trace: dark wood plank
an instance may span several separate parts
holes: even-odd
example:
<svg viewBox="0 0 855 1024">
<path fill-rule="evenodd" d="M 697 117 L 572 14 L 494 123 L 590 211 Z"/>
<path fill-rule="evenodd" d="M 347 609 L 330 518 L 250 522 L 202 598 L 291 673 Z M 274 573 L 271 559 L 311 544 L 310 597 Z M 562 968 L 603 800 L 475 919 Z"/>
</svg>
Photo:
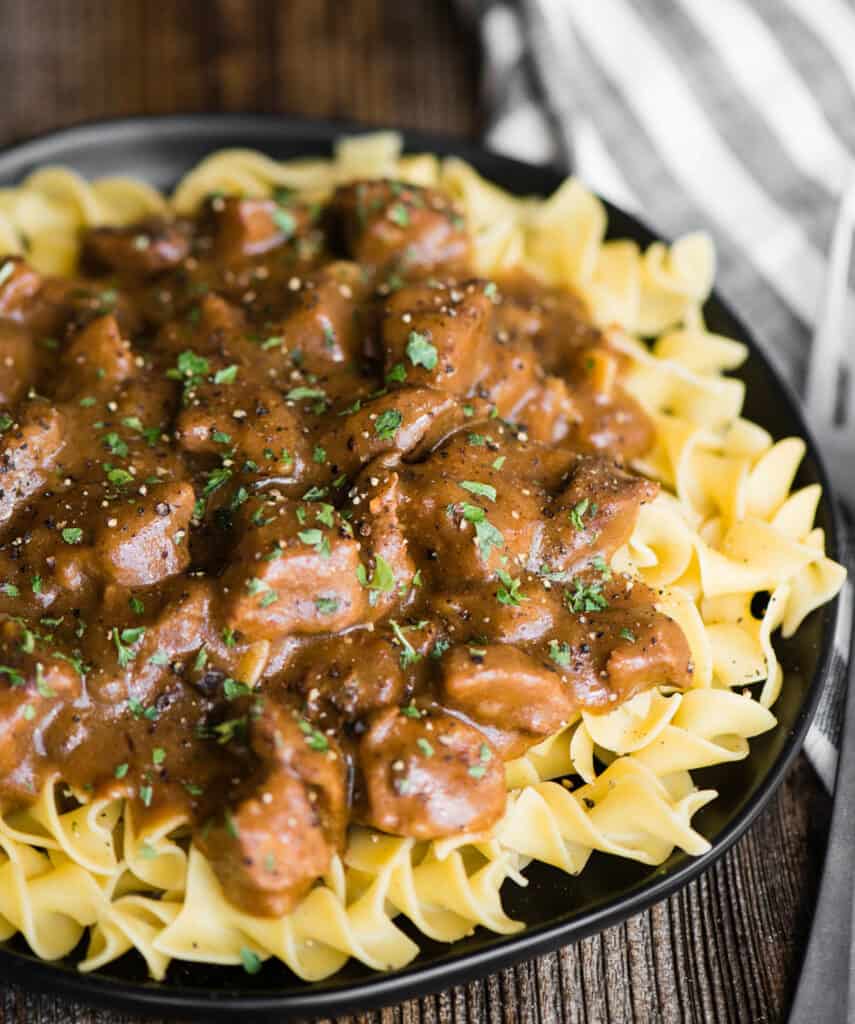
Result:
<svg viewBox="0 0 855 1024">
<path fill-rule="evenodd" d="M 344 117 L 475 136 L 479 127 L 476 50 L 443 0 L 93 0 L 0 0 L 0 65 L 4 70 L 4 104 L 0 113 L 0 144 L 91 117 L 210 109 L 276 111 L 327 117 Z M 674 897 L 623 924 L 563 950 L 475 983 L 379 1012 L 342 1019 L 349 1024 L 554 1024 L 778 1021 L 789 999 L 812 907 L 827 828 L 829 802 L 805 761 L 801 759 L 757 824 L 715 869 Z M 44 995 L 25 993 L 4 979 L 0 1001 L 0 1020 L 6 1024 L 123 1024 L 138 1020 Z"/>
<path fill-rule="evenodd" d="M 360 119 L 370 123 L 390 123 L 472 135 L 477 129 L 477 52 L 455 20 L 448 3 L 429 0 L 388 0 L 273 2 L 266 0 L 75 0 L 0 0 L 0 65 L 4 68 L 5 96 L 0 122 L 0 144 L 85 119 L 133 114 L 209 110 L 253 110 Z"/>
</svg>

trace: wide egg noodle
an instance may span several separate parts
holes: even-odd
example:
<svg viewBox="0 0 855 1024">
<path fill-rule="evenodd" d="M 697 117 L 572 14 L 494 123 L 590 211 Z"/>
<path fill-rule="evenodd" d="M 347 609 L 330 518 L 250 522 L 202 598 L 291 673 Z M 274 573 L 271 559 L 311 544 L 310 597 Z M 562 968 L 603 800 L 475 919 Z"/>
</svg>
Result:
<svg viewBox="0 0 855 1024">
<path fill-rule="evenodd" d="M 311 158 L 282 162 L 248 149 L 214 152 L 182 179 L 170 199 L 131 178 L 107 178 L 89 183 L 65 168 L 43 168 L 15 188 L 0 189 L 0 255 L 23 255 L 41 272 L 70 273 L 77 264 L 81 231 L 91 226 L 128 224 L 145 216 L 194 213 L 211 192 L 261 197 L 286 188 L 311 201 L 324 199 L 339 184 L 359 178 L 396 177 L 419 185 L 439 185 L 456 199 L 467 216 L 477 273 L 489 276 L 520 268 L 549 284 L 575 289 L 625 365 L 620 381 L 646 409 L 655 425 L 655 446 L 633 467 L 664 485 L 657 499 L 641 509 L 633 535 L 613 559 L 613 570 L 637 576 L 658 591 L 657 607 L 678 622 L 688 640 L 694 667 L 693 688 L 681 693 L 661 686 L 638 695 L 606 715 L 585 712 L 505 767 L 509 791 L 506 814 L 492 831 L 423 843 L 353 827 L 345 851 L 293 912 L 278 919 L 252 916 L 230 903 L 206 858 L 190 842 L 185 820 L 164 819 L 140 831 L 122 797 L 60 799 L 62 780 L 52 779 L 29 808 L 0 815 L 0 939 L 21 933 L 37 955 L 49 960 L 68 955 L 88 929 L 90 942 L 79 969 L 96 970 L 135 948 L 145 959 L 152 978 L 162 979 L 172 959 L 239 965 L 248 953 L 279 959 L 307 982 L 330 976 L 352 957 L 377 970 L 402 967 L 418 954 L 418 946 L 395 922 L 401 915 L 430 938 L 452 943 L 479 926 L 504 934 L 522 928 L 502 908 L 501 889 L 507 879 L 525 885 L 522 869 L 535 859 L 577 875 L 596 851 L 657 866 L 676 848 L 697 856 L 710 848 L 691 820 L 717 793 L 696 787 L 691 771 L 746 758 L 750 739 L 776 726 L 772 706 L 784 681 L 771 638 L 777 628 L 789 637 L 812 610 L 834 598 L 846 572 L 824 554 L 824 533 L 813 525 L 821 490 L 815 485 L 790 491 L 806 446 L 798 438 L 779 441 L 741 415 L 745 385 L 723 374 L 740 366 L 748 352 L 743 344 L 707 331 L 701 311 L 715 276 L 715 248 L 703 232 L 641 250 L 632 240 L 606 240 L 605 206 L 574 178 L 545 200 L 510 196 L 458 158 L 403 154 L 400 136 L 386 131 L 338 141 L 333 159 Z M 250 648 L 240 674 L 252 683 L 262 676 L 269 645 Z"/>
</svg>

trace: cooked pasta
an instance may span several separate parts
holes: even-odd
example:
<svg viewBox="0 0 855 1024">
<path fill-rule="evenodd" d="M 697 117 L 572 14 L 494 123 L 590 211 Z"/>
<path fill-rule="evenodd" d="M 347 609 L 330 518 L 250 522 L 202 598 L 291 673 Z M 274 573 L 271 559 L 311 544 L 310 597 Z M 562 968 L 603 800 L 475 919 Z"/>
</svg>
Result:
<svg viewBox="0 0 855 1024">
<path fill-rule="evenodd" d="M 693 770 L 745 759 L 752 738 L 775 727 L 774 705 L 783 683 L 772 634 L 792 635 L 810 612 L 835 597 L 845 570 L 825 555 L 823 531 L 813 525 L 821 490 L 815 485 L 791 490 L 806 445 L 797 437 L 777 441 L 741 415 L 745 385 L 726 374 L 745 360 L 746 346 L 706 330 L 702 309 L 715 277 L 712 241 L 702 233 L 642 250 L 632 241 L 605 241 L 607 217 L 602 203 L 572 178 L 547 199 L 511 197 L 456 157 L 403 156 L 398 136 L 385 133 L 341 140 L 333 158 L 277 162 L 259 153 L 235 149 L 212 154 L 182 179 L 169 199 L 133 179 L 83 180 L 68 169 L 45 168 L 0 193 L 0 255 L 23 255 L 37 271 L 63 275 L 75 271 L 82 228 L 133 223 L 152 214 L 191 214 L 212 192 L 260 198 L 285 187 L 314 202 L 353 179 L 389 178 L 442 189 L 460 203 L 473 241 L 475 270 L 488 278 L 516 270 L 579 295 L 622 363 L 606 360 L 595 368 L 607 390 L 615 373 L 655 424 L 654 445 L 632 462 L 635 470 L 663 484 L 659 496 L 641 508 L 632 535 L 611 560 L 613 572 L 630 574 L 658 591 L 657 608 L 680 626 L 692 654 L 692 687 L 658 686 L 638 693 L 610 712 L 583 710 L 559 730 L 505 765 L 509 801 L 499 823 L 484 831 L 439 839 L 399 838 L 365 826 L 350 826 L 346 848 L 293 911 L 277 916 L 256 915 L 230 902 L 209 859 L 189 837 L 189 817 L 179 812 L 149 828 L 140 826 L 123 796 L 59 798 L 62 778 L 50 777 L 35 803 L 0 814 L 0 939 L 20 933 L 38 957 L 61 959 L 89 935 L 80 970 L 96 970 L 133 949 L 144 957 L 152 978 L 162 979 L 172 959 L 243 965 L 250 971 L 275 956 L 307 982 L 333 975 L 351 956 L 377 971 L 404 966 L 419 950 L 395 921 L 403 916 L 430 938 L 453 943 L 479 926 L 504 934 L 523 928 L 502 909 L 504 883 L 526 885 L 524 869 L 532 859 L 578 875 L 594 851 L 657 866 L 675 850 L 702 855 L 710 844 L 691 824 L 694 814 L 717 795 L 695 785 Z M 264 639 L 246 650 L 239 677 L 252 686 L 271 653 Z M 770 595 L 761 618 L 751 613 L 756 594 Z"/>
</svg>

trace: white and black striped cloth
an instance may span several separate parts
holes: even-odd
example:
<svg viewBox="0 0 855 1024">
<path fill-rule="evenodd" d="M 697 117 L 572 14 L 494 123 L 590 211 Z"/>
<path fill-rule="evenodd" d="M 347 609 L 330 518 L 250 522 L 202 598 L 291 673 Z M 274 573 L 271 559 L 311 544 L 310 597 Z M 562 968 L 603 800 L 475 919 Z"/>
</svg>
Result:
<svg viewBox="0 0 855 1024">
<path fill-rule="evenodd" d="M 714 236 L 719 257 L 717 285 L 748 324 L 781 374 L 798 387 L 804 376 L 837 201 L 855 156 L 855 8 L 846 0 L 498 0 L 458 0 L 480 35 L 484 59 L 483 90 L 489 118 L 486 142 L 492 148 L 532 162 L 549 163 L 574 172 L 594 190 L 646 220 L 667 238 L 702 227 Z M 849 641 L 848 608 L 843 609 L 832 678 L 805 747 L 825 786 L 832 788 Z M 855 544 L 850 530 L 847 562 L 855 568 Z"/>
</svg>

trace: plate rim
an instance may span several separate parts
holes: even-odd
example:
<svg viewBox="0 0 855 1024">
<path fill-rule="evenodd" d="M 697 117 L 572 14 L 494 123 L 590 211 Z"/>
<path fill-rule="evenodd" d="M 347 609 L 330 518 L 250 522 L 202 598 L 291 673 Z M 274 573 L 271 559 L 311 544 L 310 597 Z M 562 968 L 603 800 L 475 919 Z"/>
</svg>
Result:
<svg viewBox="0 0 855 1024">
<path fill-rule="evenodd" d="M 242 1012 L 282 1020 L 310 1014 L 326 1016 L 385 1006 L 485 976 L 507 966 L 553 950 L 614 925 L 672 895 L 712 866 L 743 836 L 774 795 L 800 750 L 826 684 L 840 615 L 840 596 L 825 607 L 826 625 L 820 640 L 817 666 L 793 726 L 766 776 L 743 808 L 726 824 L 710 850 L 640 886 L 639 890 L 584 913 L 581 919 L 530 926 L 515 935 L 497 936 L 484 948 L 455 955 L 454 944 L 434 963 L 420 964 L 418 958 L 402 969 L 318 990 L 306 982 L 304 991 L 279 994 L 196 988 L 150 981 L 137 983 L 85 974 L 12 950 L 0 948 L 0 966 L 28 989 L 58 993 L 103 1006 L 149 1014 L 178 1011 L 183 1017 L 202 1015 L 209 1021 Z M 533 164 L 489 150 L 468 138 L 343 119 L 326 119 L 256 112 L 223 114 L 191 112 L 93 119 L 28 137 L 0 148 L 0 179 L 19 176 L 45 162 L 41 154 L 62 145 L 104 146 L 105 142 L 119 146 L 145 132 L 151 143 L 161 139 L 203 137 L 206 132 L 228 130 L 239 136 L 258 128 L 284 139 L 329 143 L 338 135 L 385 131 L 400 131 L 408 149 L 452 154 L 477 163 L 479 158 L 503 165 L 532 181 L 532 195 L 554 188 L 565 175 L 555 167 Z M 797 424 L 820 484 L 827 513 L 826 551 L 833 559 L 840 556 L 841 514 L 824 462 L 793 386 L 781 376 L 758 340 L 727 300 L 715 288 L 711 296 L 732 322 L 782 397 L 787 415 Z M 604 200 L 609 212 L 633 223 L 642 236 L 663 238 L 638 217 Z"/>
</svg>

